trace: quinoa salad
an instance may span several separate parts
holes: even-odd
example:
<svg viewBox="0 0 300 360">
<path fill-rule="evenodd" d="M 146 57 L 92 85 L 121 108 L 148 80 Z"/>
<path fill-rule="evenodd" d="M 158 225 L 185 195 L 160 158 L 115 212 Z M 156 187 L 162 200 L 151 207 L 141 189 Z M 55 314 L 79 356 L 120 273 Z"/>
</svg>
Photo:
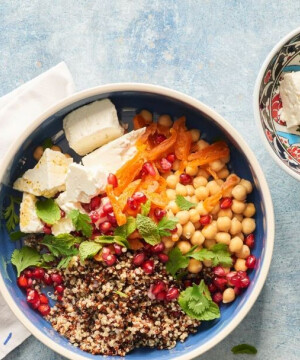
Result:
<svg viewBox="0 0 300 360">
<path fill-rule="evenodd" d="M 255 245 L 255 205 L 246 199 L 253 189 L 252 183 L 229 170 L 230 150 L 225 140 L 209 143 L 202 138 L 200 130 L 187 128 L 184 115 L 173 120 L 169 115 L 160 115 L 155 122 L 151 112 L 143 110 L 133 118 L 133 131 L 128 131 L 128 124 L 120 123 L 115 106 L 108 98 L 76 109 L 65 117 L 62 126 L 70 148 L 65 152 L 49 138 L 41 142 L 32 155 L 36 162 L 34 167 L 25 171 L 13 184 L 14 193 L 22 192 L 22 196 L 9 196 L 5 205 L 4 218 L 12 240 L 21 240 L 21 246 L 12 253 L 11 263 L 15 266 L 18 286 L 23 290 L 28 305 L 46 319 L 55 330 L 75 346 L 92 354 L 124 356 L 135 348 L 146 347 L 169 349 L 186 340 L 189 334 L 201 331 L 200 323 L 222 318 L 222 306 L 228 306 L 250 285 L 249 272 L 254 270 L 257 260 L 251 252 Z"/>
</svg>

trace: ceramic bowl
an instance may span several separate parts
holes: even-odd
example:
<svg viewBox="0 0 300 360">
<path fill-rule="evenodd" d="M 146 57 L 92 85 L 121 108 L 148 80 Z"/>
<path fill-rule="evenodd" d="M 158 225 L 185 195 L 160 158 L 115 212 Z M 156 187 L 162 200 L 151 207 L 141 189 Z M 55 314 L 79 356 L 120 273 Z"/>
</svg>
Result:
<svg viewBox="0 0 300 360">
<path fill-rule="evenodd" d="M 254 93 L 254 112 L 261 136 L 266 147 L 273 158 L 285 171 L 298 180 L 300 180 L 300 125 L 294 132 L 287 129 L 285 121 L 280 119 L 282 104 L 279 92 L 279 83 L 284 73 L 289 72 L 300 71 L 300 27 L 290 33 L 279 42 L 271 51 L 264 62 L 257 78 Z"/>
<path fill-rule="evenodd" d="M 232 303 L 221 307 L 221 318 L 214 321 L 203 323 L 196 334 L 188 337 L 187 341 L 180 343 L 172 350 L 158 350 L 146 348 L 137 349 L 129 354 L 126 358 L 130 360 L 137 359 L 162 360 L 173 359 L 182 360 L 191 359 L 203 353 L 213 347 L 228 335 L 242 320 L 252 307 L 262 288 L 268 272 L 272 255 L 274 236 L 274 223 L 272 202 L 266 180 L 256 159 L 249 147 L 235 129 L 218 114 L 200 102 L 190 97 L 175 91 L 160 87 L 142 84 L 115 84 L 98 87 L 78 93 L 62 101 L 48 110 L 31 124 L 26 130 L 16 141 L 5 156 L 0 169 L 0 206 L 5 206 L 8 195 L 14 193 L 11 188 L 13 182 L 26 168 L 35 166 L 32 156 L 34 148 L 50 135 L 64 151 L 71 153 L 62 131 L 62 120 L 64 116 L 74 109 L 96 100 L 109 97 L 115 104 L 120 120 L 131 123 L 134 113 L 144 108 L 151 110 L 156 115 L 168 112 L 172 117 L 186 115 L 188 128 L 199 128 L 204 139 L 211 141 L 220 137 L 227 140 L 231 150 L 230 169 L 242 177 L 251 180 L 254 185 L 254 190 L 250 197 L 250 201 L 256 205 L 256 244 L 253 252 L 258 259 L 256 269 L 250 272 L 251 283 L 244 293 Z M 19 320 L 28 328 L 30 332 L 46 345 L 63 356 L 73 360 L 96 359 L 111 360 L 119 357 L 110 357 L 94 356 L 70 345 L 66 339 L 53 330 L 51 326 L 36 312 L 27 305 L 24 292 L 16 284 L 16 272 L 10 262 L 10 258 L 14 249 L 21 246 L 21 242 L 11 242 L 3 225 L 0 231 L 0 288 L 5 299 Z"/>
</svg>

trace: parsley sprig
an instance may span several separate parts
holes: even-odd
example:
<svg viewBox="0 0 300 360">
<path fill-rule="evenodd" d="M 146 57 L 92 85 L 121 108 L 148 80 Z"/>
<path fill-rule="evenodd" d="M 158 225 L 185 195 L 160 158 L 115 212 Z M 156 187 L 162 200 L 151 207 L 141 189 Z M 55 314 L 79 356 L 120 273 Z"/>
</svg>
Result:
<svg viewBox="0 0 300 360">
<path fill-rule="evenodd" d="M 19 217 L 16 212 L 15 210 L 15 206 L 21 203 L 21 199 L 17 198 L 13 196 L 9 196 L 9 204 L 4 211 L 4 218 L 6 221 L 6 227 L 9 232 L 13 231 L 19 222 Z"/>
<path fill-rule="evenodd" d="M 21 272 L 30 266 L 36 266 L 40 264 L 41 259 L 41 255 L 34 249 L 30 247 L 26 246 L 20 249 L 15 249 L 12 255 L 11 259 L 11 263 L 16 267 L 18 277 L 21 273 Z"/>
</svg>

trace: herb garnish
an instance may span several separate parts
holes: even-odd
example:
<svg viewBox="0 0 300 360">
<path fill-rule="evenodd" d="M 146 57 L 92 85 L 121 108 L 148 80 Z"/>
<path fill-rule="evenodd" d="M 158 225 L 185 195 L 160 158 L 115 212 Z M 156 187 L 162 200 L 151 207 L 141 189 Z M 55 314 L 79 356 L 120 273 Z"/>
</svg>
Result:
<svg viewBox="0 0 300 360">
<path fill-rule="evenodd" d="M 79 247 L 79 254 L 81 261 L 85 261 L 88 258 L 90 258 L 94 256 L 101 250 L 102 246 L 99 244 L 93 241 L 85 241 L 81 243 Z"/>
<path fill-rule="evenodd" d="M 254 346 L 247 344 L 244 343 L 233 347 L 231 350 L 233 354 L 251 354 L 255 355 L 257 353 L 257 349 Z"/>
<path fill-rule="evenodd" d="M 24 270 L 30 266 L 35 266 L 39 265 L 41 259 L 41 255 L 34 249 L 30 247 L 26 246 L 20 249 L 15 249 L 13 253 L 11 258 L 11 262 L 17 269 L 17 275 L 19 276 L 23 270 Z"/>
<path fill-rule="evenodd" d="M 89 237 L 92 235 L 92 231 L 93 227 L 92 226 L 90 217 L 86 214 L 83 214 L 78 211 L 80 210 L 72 210 L 68 213 L 68 217 L 71 219 L 74 226 L 77 231 L 81 231 L 84 236 Z"/>
<path fill-rule="evenodd" d="M 189 210 L 198 205 L 195 203 L 193 203 L 185 199 L 184 196 L 180 195 L 177 195 L 175 201 L 178 207 L 182 210 Z"/>
<path fill-rule="evenodd" d="M 9 204 L 4 211 L 4 218 L 6 221 L 6 227 L 9 232 L 13 231 L 18 223 L 19 223 L 19 217 L 16 212 L 15 209 L 15 205 L 20 204 L 22 200 L 13 196 L 9 196 L 10 202 Z"/>
</svg>

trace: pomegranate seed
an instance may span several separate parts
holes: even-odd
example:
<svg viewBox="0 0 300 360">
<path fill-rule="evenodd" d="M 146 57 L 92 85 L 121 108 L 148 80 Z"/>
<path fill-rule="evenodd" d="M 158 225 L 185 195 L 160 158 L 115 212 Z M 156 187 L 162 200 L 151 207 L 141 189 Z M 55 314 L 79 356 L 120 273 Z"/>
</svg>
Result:
<svg viewBox="0 0 300 360">
<path fill-rule="evenodd" d="M 107 232 L 106 235 L 111 236 L 115 235 L 114 234 L 114 232 L 115 231 L 111 230 Z"/>
<path fill-rule="evenodd" d="M 118 224 L 117 223 L 116 218 L 114 212 L 111 212 L 107 214 L 107 217 L 109 221 L 110 222 L 114 225 Z"/>
<path fill-rule="evenodd" d="M 225 286 L 226 284 L 227 286 L 227 280 L 224 278 L 219 277 L 215 277 L 213 280 L 213 284 L 219 289 L 223 289 Z"/>
<path fill-rule="evenodd" d="M 191 184 L 192 180 L 192 177 L 189 175 L 185 173 L 184 173 L 182 174 L 181 174 L 179 178 L 179 182 L 184 185 L 186 185 Z"/>
<path fill-rule="evenodd" d="M 164 263 L 168 262 L 169 258 L 167 254 L 161 253 L 157 255 L 159 256 L 158 257 L 161 262 Z"/>
<path fill-rule="evenodd" d="M 163 242 L 160 242 L 160 243 L 151 247 L 151 252 L 154 253 L 161 253 L 165 248 L 165 246 Z"/>
<path fill-rule="evenodd" d="M 43 227 L 43 232 L 48 235 L 50 235 L 52 233 L 51 226 L 45 224 Z"/>
<path fill-rule="evenodd" d="M 221 277 L 227 276 L 226 275 L 224 268 L 221 266 L 216 266 L 218 267 L 214 267 L 213 270 L 214 274 Z"/>
<path fill-rule="evenodd" d="M 32 270 L 28 269 L 24 270 L 23 274 L 28 278 L 31 278 L 32 276 Z"/>
<path fill-rule="evenodd" d="M 239 288 L 240 286 L 241 288 L 241 280 L 240 276 L 236 274 L 237 275 L 232 276 L 230 279 L 230 284 L 234 286 Z"/>
<path fill-rule="evenodd" d="M 218 304 L 221 303 L 222 299 L 223 301 L 223 294 L 221 292 L 217 292 L 213 294 L 212 299 L 214 302 Z"/>
<path fill-rule="evenodd" d="M 57 301 L 62 301 L 63 297 L 62 295 L 57 295 Z"/>
<path fill-rule="evenodd" d="M 167 292 L 166 296 L 166 300 L 170 301 L 174 300 L 178 298 L 180 293 L 178 289 L 175 287 L 170 287 Z"/>
<path fill-rule="evenodd" d="M 116 255 L 121 255 L 122 253 L 122 246 L 121 246 L 118 244 L 113 244 L 113 245 L 115 252 Z"/>
<path fill-rule="evenodd" d="M 109 248 L 107 247 L 103 247 L 102 251 L 102 255 L 101 253 L 103 260 L 106 260 L 109 255 L 111 255 L 111 252 Z"/>
<path fill-rule="evenodd" d="M 49 301 L 47 296 L 45 294 L 41 293 L 39 297 L 40 303 L 43 304 L 48 304 Z"/>
<path fill-rule="evenodd" d="M 232 198 L 229 197 L 225 197 L 221 199 L 220 202 L 220 208 L 223 209 L 227 209 L 231 207 L 232 203 Z"/>
<path fill-rule="evenodd" d="M 60 274 L 54 273 L 52 275 L 51 273 L 51 278 L 54 283 L 58 285 L 62 283 L 63 281 L 62 276 Z"/>
<path fill-rule="evenodd" d="M 157 220 L 161 220 L 167 213 L 166 210 L 161 209 L 159 208 L 155 208 L 154 213 L 155 216 Z"/>
<path fill-rule="evenodd" d="M 186 288 L 187 288 L 193 285 L 191 280 L 184 280 L 183 284 L 185 289 Z"/>
<path fill-rule="evenodd" d="M 238 277 L 239 275 L 241 279 L 246 278 L 248 276 L 246 272 L 247 271 L 238 271 L 237 273 Z"/>
<path fill-rule="evenodd" d="M 99 225 L 100 231 L 103 231 L 101 232 L 106 233 L 111 229 L 112 225 L 110 222 L 106 221 L 104 222 Z"/>
<path fill-rule="evenodd" d="M 172 154 L 167 155 L 166 159 L 171 163 L 173 164 L 176 159 L 176 157 L 174 153 L 170 153 Z"/>
<path fill-rule="evenodd" d="M 235 295 L 240 295 L 241 291 L 241 289 L 240 288 L 235 286 L 234 289 Z"/>
<path fill-rule="evenodd" d="M 96 196 L 92 198 L 90 202 L 90 210 L 93 211 L 99 208 L 101 203 L 101 197 L 97 196 Z"/>
<path fill-rule="evenodd" d="M 84 203 L 81 203 L 82 208 L 88 213 L 91 211 L 89 202 L 88 204 Z"/>
<path fill-rule="evenodd" d="M 64 210 L 60 209 L 60 212 L 61 218 L 64 218 L 66 214 Z"/>
<path fill-rule="evenodd" d="M 107 202 L 107 203 L 103 205 L 103 212 L 106 214 L 113 212 L 113 208 L 111 203 L 109 202 Z"/>
<path fill-rule="evenodd" d="M 136 254 L 133 258 L 133 263 L 135 266 L 139 266 L 143 264 L 145 260 L 146 256 L 145 257 L 145 253 L 140 253 Z"/>
<path fill-rule="evenodd" d="M 17 280 L 19 287 L 24 288 L 28 287 L 28 280 L 25 275 L 20 275 L 22 276 L 19 276 Z"/>
<path fill-rule="evenodd" d="M 112 188 L 118 187 L 118 182 L 117 178 L 115 174 L 110 173 L 108 176 L 107 181 L 107 183 L 112 185 L 114 187 Z"/>
<path fill-rule="evenodd" d="M 39 299 L 38 300 L 32 303 L 31 302 L 31 306 L 33 309 L 37 309 L 39 307 L 41 303 Z"/>
<path fill-rule="evenodd" d="M 167 160 L 166 158 L 162 158 L 160 161 L 160 165 L 161 171 L 165 172 L 169 172 L 170 171 L 172 167 L 172 163 Z"/>
<path fill-rule="evenodd" d="M 37 291 L 33 289 L 28 289 L 27 292 L 27 296 L 26 298 L 27 302 L 28 302 L 32 304 L 36 302 L 37 301 L 39 301 L 39 295 Z"/>
<path fill-rule="evenodd" d="M 243 278 L 241 278 L 240 283 L 241 281 L 241 286 L 239 287 L 244 288 L 245 288 L 249 286 L 250 282 L 250 280 L 248 276 L 247 276 Z"/>
<path fill-rule="evenodd" d="M 226 278 L 229 285 L 233 285 L 231 281 L 232 277 L 236 276 L 238 274 L 234 271 L 229 272 L 227 275 L 226 273 Z"/>
<path fill-rule="evenodd" d="M 89 214 L 90 220 L 91 218 L 92 223 L 96 223 L 100 218 L 100 216 L 99 212 L 95 211 L 93 211 Z"/>
<path fill-rule="evenodd" d="M 173 234 L 177 233 L 178 230 L 177 225 L 174 229 L 170 230 L 169 231 Z"/>
<path fill-rule="evenodd" d="M 154 261 L 152 260 L 149 260 L 145 261 L 142 265 L 142 267 L 145 273 L 148 274 L 152 274 L 154 271 Z"/>
<path fill-rule="evenodd" d="M 143 164 L 142 171 L 143 172 L 146 174 L 148 174 L 152 176 L 155 176 L 156 174 L 156 172 L 153 166 L 150 162 L 147 162 Z"/>
<path fill-rule="evenodd" d="M 38 311 L 42 314 L 40 315 L 45 316 L 49 314 L 51 309 L 50 310 L 50 306 L 47 304 L 42 304 L 38 307 Z"/>
<path fill-rule="evenodd" d="M 212 283 L 208 285 L 208 290 L 209 288 L 210 293 L 213 293 L 217 291 L 217 287 Z"/>
<path fill-rule="evenodd" d="M 33 285 L 33 281 L 32 278 L 28 278 L 27 280 L 28 284 L 27 287 L 29 288 Z"/>
<path fill-rule="evenodd" d="M 138 208 L 138 203 L 133 197 L 129 197 L 127 200 L 127 206 L 132 210 L 137 210 Z"/>
<path fill-rule="evenodd" d="M 162 281 L 157 281 L 157 282 L 152 288 L 152 290 L 151 290 L 154 295 L 156 295 L 162 291 L 164 291 L 166 288 L 166 286 L 164 282 Z"/>
<path fill-rule="evenodd" d="M 256 261 L 256 257 L 253 255 L 249 255 L 246 260 L 246 265 L 248 269 L 253 269 L 255 267 Z"/>
<path fill-rule="evenodd" d="M 156 133 L 154 136 L 154 143 L 157 145 L 161 143 L 165 140 L 166 140 L 166 136 L 165 135 Z"/>
<path fill-rule="evenodd" d="M 60 294 L 62 294 L 64 291 L 64 287 L 62 285 L 59 285 L 55 286 L 55 291 Z"/>
<path fill-rule="evenodd" d="M 44 277 L 45 273 L 44 269 L 38 267 L 34 269 L 32 275 L 33 278 L 36 279 L 42 279 Z"/>
<path fill-rule="evenodd" d="M 245 239 L 244 244 L 245 242 L 245 246 L 246 244 L 250 249 L 254 247 L 255 241 L 255 239 L 254 234 L 249 234 Z"/>
<path fill-rule="evenodd" d="M 166 291 L 163 291 L 161 292 L 156 295 L 156 299 L 162 301 L 166 299 Z"/>
<path fill-rule="evenodd" d="M 52 285 L 53 282 L 51 276 L 49 274 L 45 273 L 43 280 L 46 286 L 47 285 Z"/>
<path fill-rule="evenodd" d="M 115 264 L 117 260 L 116 256 L 112 254 L 113 255 L 108 255 L 106 258 L 105 263 L 109 266 L 111 266 Z"/>
<path fill-rule="evenodd" d="M 199 221 L 201 225 L 207 225 L 211 223 L 212 219 L 211 215 L 203 215 L 201 216 Z"/>
<path fill-rule="evenodd" d="M 146 203 L 147 199 L 146 195 L 142 192 L 135 192 L 132 197 L 133 197 L 133 198 L 136 202 L 140 204 L 142 203 Z"/>
</svg>

